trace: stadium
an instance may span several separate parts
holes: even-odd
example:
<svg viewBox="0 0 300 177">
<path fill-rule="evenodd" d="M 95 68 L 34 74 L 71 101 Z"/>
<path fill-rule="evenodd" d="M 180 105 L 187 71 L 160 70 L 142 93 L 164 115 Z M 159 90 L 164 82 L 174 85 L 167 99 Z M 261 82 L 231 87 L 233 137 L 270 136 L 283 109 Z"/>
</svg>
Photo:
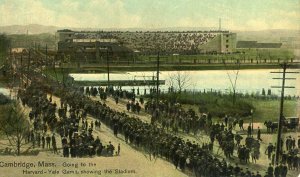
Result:
<svg viewBox="0 0 300 177">
<path fill-rule="evenodd" d="M 58 56 L 65 55 L 69 55 L 72 61 L 80 62 L 84 60 L 105 62 L 105 57 L 108 53 L 118 60 L 132 58 L 137 55 L 153 55 L 159 52 L 164 55 L 185 55 L 208 54 L 225 54 L 235 52 L 237 40 L 236 34 L 228 31 L 134 31 L 136 32 L 128 31 L 74 31 L 66 29 L 57 31 L 58 41 L 58 50 L 57 52 Z"/>
</svg>

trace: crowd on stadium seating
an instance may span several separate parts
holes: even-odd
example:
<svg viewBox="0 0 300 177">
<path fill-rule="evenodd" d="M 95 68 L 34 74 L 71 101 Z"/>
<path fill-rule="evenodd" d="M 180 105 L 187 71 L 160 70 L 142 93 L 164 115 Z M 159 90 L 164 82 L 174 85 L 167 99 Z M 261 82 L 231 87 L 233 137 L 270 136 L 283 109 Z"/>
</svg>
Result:
<svg viewBox="0 0 300 177">
<path fill-rule="evenodd" d="M 157 51 L 158 46 L 162 52 L 173 54 L 178 54 L 194 52 L 198 51 L 198 46 L 206 43 L 216 37 L 217 33 L 212 31 L 212 32 L 207 31 L 205 32 L 198 31 L 180 32 L 168 32 L 159 31 L 155 32 L 106 32 L 84 33 L 75 33 L 75 39 L 116 39 L 120 44 L 125 46 L 137 52 L 140 52 L 144 54 L 152 54 Z"/>
</svg>

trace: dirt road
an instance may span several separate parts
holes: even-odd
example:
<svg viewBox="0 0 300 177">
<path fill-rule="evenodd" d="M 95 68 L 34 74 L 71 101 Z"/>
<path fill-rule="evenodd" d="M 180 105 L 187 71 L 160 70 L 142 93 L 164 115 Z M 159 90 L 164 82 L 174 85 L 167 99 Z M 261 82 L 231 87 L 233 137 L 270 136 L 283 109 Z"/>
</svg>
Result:
<svg viewBox="0 0 300 177">
<path fill-rule="evenodd" d="M 239 165 L 245 168 L 248 168 L 253 171 L 260 171 L 261 174 L 264 174 L 270 162 L 268 159 L 266 154 L 264 153 L 268 146 L 270 142 L 271 143 L 275 144 L 277 134 L 262 134 L 262 140 L 260 148 L 260 159 L 255 162 L 257 163 L 243 164 Z M 133 113 L 126 110 L 126 104 L 128 100 L 120 100 L 117 105 L 114 100 L 109 96 L 105 102 L 109 107 L 116 110 L 121 112 L 125 112 L 130 115 L 138 118 L 145 122 L 150 123 L 151 116 L 142 110 L 140 114 Z M 183 132 L 179 132 L 178 136 L 186 140 L 200 144 L 209 142 L 210 140 L 208 136 L 203 133 L 199 133 L 196 135 L 191 134 L 187 134 Z M 221 158 L 225 157 L 224 156 L 222 151 L 219 147 L 218 143 L 215 140 L 214 147 L 214 154 Z M 297 140 L 298 136 L 297 132 L 284 133 L 283 137 L 292 136 Z M 287 173 L 289 177 L 293 177 L 299 175 L 299 170 L 298 172 L 294 170 L 291 170 Z M 236 149 L 234 153 L 235 159 L 226 159 L 234 164 L 239 161 L 237 158 L 237 152 Z M 246 132 L 244 131 L 239 131 L 237 127 L 236 131 L 243 135 L 243 139 L 241 144 L 245 144 Z M 259 127 L 263 129 L 266 127 L 261 123 L 254 123 L 254 131 Z M 91 97 L 92 100 L 101 101 L 98 97 Z M 246 131 L 247 124 L 243 124 Z M 253 135 L 256 139 L 256 130 Z"/>
</svg>

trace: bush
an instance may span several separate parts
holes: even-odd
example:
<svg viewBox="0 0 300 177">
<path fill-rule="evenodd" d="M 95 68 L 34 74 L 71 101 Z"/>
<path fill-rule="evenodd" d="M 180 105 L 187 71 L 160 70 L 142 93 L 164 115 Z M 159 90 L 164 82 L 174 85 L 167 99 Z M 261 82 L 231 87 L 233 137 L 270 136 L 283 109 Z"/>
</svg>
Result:
<svg viewBox="0 0 300 177">
<path fill-rule="evenodd" d="M 1 93 L 0 94 L 0 105 L 2 105 L 7 104 L 11 102 L 10 98 L 9 98 Z"/>
</svg>

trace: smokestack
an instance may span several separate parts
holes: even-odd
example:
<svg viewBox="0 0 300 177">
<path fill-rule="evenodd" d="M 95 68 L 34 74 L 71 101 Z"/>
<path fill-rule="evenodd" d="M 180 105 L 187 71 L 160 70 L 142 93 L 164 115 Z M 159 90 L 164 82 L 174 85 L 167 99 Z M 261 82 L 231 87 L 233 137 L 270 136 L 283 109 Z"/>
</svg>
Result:
<svg viewBox="0 0 300 177">
<path fill-rule="evenodd" d="M 219 31 L 221 31 L 221 18 L 219 18 Z"/>
</svg>

